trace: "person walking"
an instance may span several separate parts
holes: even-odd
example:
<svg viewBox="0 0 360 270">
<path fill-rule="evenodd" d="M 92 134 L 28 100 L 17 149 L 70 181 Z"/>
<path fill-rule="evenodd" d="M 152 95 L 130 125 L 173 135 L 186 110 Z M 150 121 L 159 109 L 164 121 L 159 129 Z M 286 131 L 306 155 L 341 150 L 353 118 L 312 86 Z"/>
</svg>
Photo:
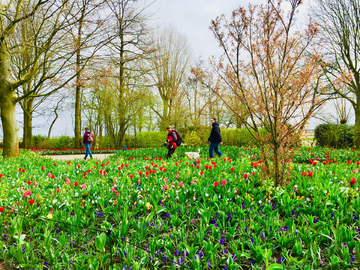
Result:
<svg viewBox="0 0 360 270">
<path fill-rule="evenodd" d="M 167 159 L 171 158 L 174 153 L 176 148 L 181 144 L 181 139 L 179 135 L 171 126 L 167 126 L 168 136 L 167 134 L 167 139 L 165 142 L 164 146 L 168 145 L 167 146 L 168 150 Z"/>
<path fill-rule="evenodd" d="M 85 146 L 86 150 L 85 156 L 84 159 L 86 160 L 88 156 L 89 154 L 91 159 L 92 157 L 92 155 L 90 147 L 94 139 L 94 137 L 92 133 L 91 133 L 89 128 L 87 127 L 85 127 L 85 132 L 83 136 L 83 142 Z"/>
<path fill-rule="evenodd" d="M 215 151 L 215 152 L 219 157 L 223 154 L 218 149 L 220 143 L 221 145 L 223 144 L 221 135 L 220 130 L 219 124 L 217 123 L 215 118 L 211 118 L 212 128 L 210 136 L 207 142 L 210 142 L 210 146 L 209 151 L 210 158 L 214 158 L 213 153 L 214 149 Z"/>
</svg>

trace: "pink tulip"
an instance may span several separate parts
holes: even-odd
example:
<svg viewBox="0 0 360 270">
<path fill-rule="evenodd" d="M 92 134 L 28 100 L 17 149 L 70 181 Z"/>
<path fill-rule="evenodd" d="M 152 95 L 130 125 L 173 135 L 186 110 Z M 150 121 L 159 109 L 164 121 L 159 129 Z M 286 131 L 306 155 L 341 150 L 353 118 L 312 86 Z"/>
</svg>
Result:
<svg viewBox="0 0 360 270">
<path fill-rule="evenodd" d="M 179 186 L 182 187 L 184 186 L 182 185 L 184 185 L 182 181 L 180 181 Z"/>
<path fill-rule="evenodd" d="M 164 186 L 164 190 L 168 190 L 168 185 L 166 183 Z"/>
<path fill-rule="evenodd" d="M 221 184 L 222 182 L 222 185 L 226 185 L 227 183 L 227 181 L 226 180 L 222 180 Z"/>
<path fill-rule="evenodd" d="M 65 180 L 66 184 L 70 185 L 71 183 L 69 178 L 66 178 Z"/>
<path fill-rule="evenodd" d="M 86 184 L 84 184 L 80 186 L 82 187 L 80 188 L 85 189 L 86 188 Z"/>
</svg>

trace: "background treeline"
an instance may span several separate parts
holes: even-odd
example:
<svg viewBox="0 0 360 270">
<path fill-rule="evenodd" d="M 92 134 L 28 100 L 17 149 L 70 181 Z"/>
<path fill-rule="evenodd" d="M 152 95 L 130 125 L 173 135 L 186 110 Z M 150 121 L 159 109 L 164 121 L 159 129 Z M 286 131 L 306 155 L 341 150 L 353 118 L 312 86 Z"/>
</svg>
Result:
<svg viewBox="0 0 360 270">
<path fill-rule="evenodd" d="M 166 138 L 166 131 L 143 131 L 145 132 L 140 132 L 135 135 L 125 135 L 124 141 L 124 145 L 130 148 L 137 148 L 158 147 L 162 146 Z M 225 145 L 234 146 L 245 146 L 253 145 L 257 144 L 247 129 L 224 129 L 221 131 L 223 140 Z M 178 131 L 182 137 L 184 145 L 191 146 L 204 146 L 209 144 L 206 142 L 209 136 L 211 129 L 209 128 L 198 128 L 190 127 L 188 128 L 179 128 Z M 69 148 L 73 148 L 75 137 L 63 136 L 48 139 L 46 136 L 37 135 L 33 137 L 33 148 L 52 148 L 56 149 Z M 94 147 L 99 148 L 114 148 L 111 138 L 107 136 L 95 137 Z M 21 142 L 19 146 L 24 146 Z"/>
</svg>

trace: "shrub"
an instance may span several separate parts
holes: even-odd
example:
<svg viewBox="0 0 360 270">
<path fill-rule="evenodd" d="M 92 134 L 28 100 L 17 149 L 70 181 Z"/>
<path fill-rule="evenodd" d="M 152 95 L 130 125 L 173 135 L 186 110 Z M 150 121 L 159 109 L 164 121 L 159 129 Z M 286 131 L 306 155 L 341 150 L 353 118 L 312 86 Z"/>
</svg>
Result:
<svg viewBox="0 0 360 270">
<path fill-rule="evenodd" d="M 200 138 L 195 131 L 190 132 L 192 133 L 186 134 L 186 136 L 183 136 L 187 139 L 185 141 L 184 139 L 184 144 L 185 142 L 187 146 L 197 146 L 201 145 L 202 142 Z"/>
<path fill-rule="evenodd" d="M 328 123 L 330 124 L 321 124 L 316 127 L 314 136 L 318 146 L 323 147 L 341 148 L 352 147 L 354 144 L 354 126 L 341 124 L 334 124 Z"/>
<path fill-rule="evenodd" d="M 47 137 L 45 136 L 40 135 L 36 135 L 32 137 L 32 143 L 33 147 L 38 148 L 39 148 L 41 143 L 46 140 L 47 140 Z"/>
<path fill-rule="evenodd" d="M 159 131 L 155 132 L 151 131 L 145 131 L 147 132 L 143 132 L 137 133 L 136 138 L 135 136 L 127 135 L 125 137 L 125 145 L 130 148 L 135 148 L 133 147 L 140 148 L 157 147 L 161 147 L 166 139 L 167 132 L 165 131 Z"/>
<path fill-rule="evenodd" d="M 223 141 L 226 145 L 241 146 L 255 145 L 256 143 L 255 139 L 253 137 L 247 129 L 225 129 L 221 130 L 221 132 L 222 137 Z M 260 133 L 260 134 L 264 134 L 266 130 L 262 129 L 261 128 Z"/>
</svg>

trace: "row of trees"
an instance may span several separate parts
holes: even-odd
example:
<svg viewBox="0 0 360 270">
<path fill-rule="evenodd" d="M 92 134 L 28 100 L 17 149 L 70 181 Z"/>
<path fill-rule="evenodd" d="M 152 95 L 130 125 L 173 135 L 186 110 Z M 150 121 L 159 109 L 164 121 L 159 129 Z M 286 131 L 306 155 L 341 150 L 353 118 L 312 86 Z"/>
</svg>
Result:
<svg viewBox="0 0 360 270">
<path fill-rule="evenodd" d="M 70 96 L 74 101 L 74 119 L 75 147 L 80 147 L 81 129 L 82 122 L 86 122 L 99 136 L 106 135 L 110 137 L 114 146 L 120 146 L 128 129 L 132 126 L 135 133 L 144 129 L 156 127 L 162 129 L 167 125 L 198 125 L 212 114 L 228 116 L 228 112 L 221 104 L 219 99 L 201 86 L 196 78 L 189 73 L 191 56 L 189 47 L 185 39 L 172 30 L 157 31 L 149 26 L 149 19 L 145 13 L 147 6 L 132 0 L 109 0 L 104 2 L 95 0 L 69 1 L 54 0 L 36 1 L 15 0 L 1 6 L 1 73 L 1 96 L 0 103 L 2 118 L 4 148 L 3 155 L 9 157 L 18 155 L 18 128 L 15 117 L 15 106 L 19 103 L 23 111 L 23 143 L 25 147 L 31 147 L 32 141 L 33 114 L 45 106 L 52 106 L 56 121 L 62 101 Z M 54 123 L 50 124 L 49 134 Z"/>
<path fill-rule="evenodd" d="M 31 147 L 32 115 L 49 96 L 60 93 L 59 98 L 72 94 L 74 98 L 76 148 L 80 146 L 81 121 L 86 121 L 98 135 L 108 135 L 116 146 L 120 145 L 126 132 L 131 128 L 135 132 L 156 127 L 162 129 L 169 123 L 175 126 L 200 125 L 211 115 L 221 119 L 228 125 L 244 126 L 254 131 L 260 144 L 271 148 L 279 162 L 286 158 L 279 155 L 292 141 L 291 133 L 297 135 L 304 129 L 307 121 L 328 97 L 333 98 L 341 97 L 350 100 L 355 112 L 356 126 L 360 126 L 360 111 L 357 100 L 360 95 L 358 59 L 359 47 L 359 0 L 316 0 L 317 7 L 313 8 L 314 18 L 302 31 L 295 30 L 295 16 L 302 0 L 288 0 L 290 11 L 284 13 L 283 3 L 270 0 L 264 5 L 236 8 L 228 21 L 223 15 L 212 22 L 210 28 L 224 53 L 220 59 L 211 59 L 210 64 L 211 69 L 205 70 L 202 60 L 193 66 L 190 75 L 191 58 L 186 40 L 170 29 L 157 34 L 151 29 L 146 13 L 146 4 L 131 0 L 108 0 L 104 2 L 93 0 L 74 1 L 70 0 L 12 0 L 6 5 L 1 5 L 0 22 L 0 100 L 1 116 L 4 138 L 4 157 L 16 156 L 18 144 L 15 105 L 20 104 L 24 112 L 24 145 Z M 267 138 L 259 137 L 258 130 L 261 126 L 270 131 Z M 284 175 L 287 166 L 274 167 L 275 175 Z"/>
</svg>

